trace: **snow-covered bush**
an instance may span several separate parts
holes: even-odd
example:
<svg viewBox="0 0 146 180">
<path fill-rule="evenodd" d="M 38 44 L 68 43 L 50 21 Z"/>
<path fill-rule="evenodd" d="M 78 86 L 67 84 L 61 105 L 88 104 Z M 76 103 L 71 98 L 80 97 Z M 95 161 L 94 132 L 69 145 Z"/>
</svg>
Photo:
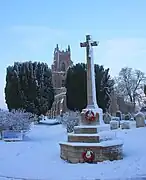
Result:
<svg viewBox="0 0 146 180">
<path fill-rule="evenodd" d="M 124 119 L 126 120 L 130 120 L 130 115 L 128 114 L 126 114 Z"/>
<path fill-rule="evenodd" d="M 103 113 L 103 119 L 105 124 L 109 124 L 112 118 L 112 117 L 107 111 L 104 115 Z"/>
<path fill-rule="evenodd" d="M 31 124 L 33 120 L 33 115 L 31 113 L 27 113 L 22 110 L 14 110 L 10 112 L 8 111 L 0 111 L 0 128 L 1 132 L 3 130 L 21 130 L 28 131 L 30 128 Z"/>
<path fill-rule="evenodd" d="M 62 117 L 58 117 L 57 119 L 62 125 L 66 127 L 68 133 L 69 132 L 70 133 L 71 131 L 72 133 L 74 129 L 74 125 L 75 126 L 79 125 L 79 122 L 81 117 L 80 112 L 76 111 L 75 113 L 74 111 L 71 111 L 64 113 Z"/>
</svg>

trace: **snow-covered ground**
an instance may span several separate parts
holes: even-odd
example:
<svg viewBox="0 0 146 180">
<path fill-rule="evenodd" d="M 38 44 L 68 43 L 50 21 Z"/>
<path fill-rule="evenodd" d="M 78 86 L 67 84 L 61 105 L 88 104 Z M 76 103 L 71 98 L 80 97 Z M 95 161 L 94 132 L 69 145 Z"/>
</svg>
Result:
<svg viewBox="0 0 146 180">
<path fill-rule="evenodd" d="M 23 142 L 6 142 L 0 141 L 0 180 L 23 178 L 35 180 L 87 180 L 108 179 L 112 180 L 117 179 L 122 179 L 134 177 L 138 180 L 140 176 L 146 175 L 146 128 L 136 128 L 128 130 L 116 130 L 116 133 L 119 138 L 124 140 L 124 159 L 122 160 L 112 162 L 108 161 L 96 164 L 70 164 L 60 159 L 60 152 L 59 141 L 66 141 L 67 137 L 66 131 L 61 125 L 51 126 L 39 125 L 35 125 L 29 133 L 28 132 L 27 139 Z M 11 177 L 15 178 L 4 178 L 4 176 Z"/>
<path fill-rule="evenodd" d="M 52 119 L 44 118 L 38 123 L 42 124 L 51 125 L 59 124 L 59 120 L 55 119 Z"/>
</svg>

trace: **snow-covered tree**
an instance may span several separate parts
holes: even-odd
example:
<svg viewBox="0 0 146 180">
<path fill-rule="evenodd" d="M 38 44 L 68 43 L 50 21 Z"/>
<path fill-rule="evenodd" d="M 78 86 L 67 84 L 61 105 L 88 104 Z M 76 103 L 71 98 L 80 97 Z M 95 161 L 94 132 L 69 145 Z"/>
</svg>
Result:
<svg viewBox="0 0 146 180">
<path fill-rule="evenodd" d="M 132 68 L 124 67 L 126 68 L 122 68 L 118 76 L 115 81 L 115 89 L 117 94 L 124 96 L 125 100 L 129 101 L 135 105 L 135 103 L 141 101 L 143 96 L 143 92 L 144 82 L 146 81 L 146 77 L 144 73 L 139 70 L 133 70 Z"/>
</svg>

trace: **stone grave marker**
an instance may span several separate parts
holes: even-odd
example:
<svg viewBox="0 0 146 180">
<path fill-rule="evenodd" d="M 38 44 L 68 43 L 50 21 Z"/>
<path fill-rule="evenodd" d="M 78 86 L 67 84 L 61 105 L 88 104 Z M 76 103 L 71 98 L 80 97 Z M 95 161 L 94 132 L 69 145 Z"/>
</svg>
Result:
<svg viewBox="0 0 146 180">
<path fill-rule="evenodd" d="M 145 127 L 145 117 L 143 113 L 141 112 L 140 112 L 135 115 L 136 125 L 137 128 L 141 127 Z"/>
</svg>

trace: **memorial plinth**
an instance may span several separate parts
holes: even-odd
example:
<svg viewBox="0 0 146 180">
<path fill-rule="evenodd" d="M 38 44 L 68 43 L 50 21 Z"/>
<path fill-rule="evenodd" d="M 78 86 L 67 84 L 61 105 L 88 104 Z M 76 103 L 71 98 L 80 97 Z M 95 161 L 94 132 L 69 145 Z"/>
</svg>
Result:
<svg viewBox="0 0 146 180">
<path fill-rule="evenodd" d="M 95 41 L 92 41 L 90 35 L 86 35 L 86 42 L 82 43 L 81 42 L 81 47 L 86 47 L 87 69 L 87 107 L 81 111 L 81 118 L 80 125 L 74 127 L 74 132 L 68 134 L 68 139 L 67 137 L 68 142 L 60 142 L 60 157 L 65 160 L 71 163 L 85 163 L 83 162 L 94 163 L 101 162 L 107 160 L 118 160 L 123 158 L 123 148 L 122 150 L 123 143 L 122 141 L 115 138 L 111 139 L 112 138 L 103 140 L 101 137 L 100 132 L 105 131 L 110 131 L 110 126 L 106 124 L 104 124 L 103 119 L 103 114 L 102 109 L 98 107 L 96 99 L 95 77 L 94 72 L 94 66 L 93 57 L 92 46 L 96 46 L 99 44 Z"/>
</svg>

